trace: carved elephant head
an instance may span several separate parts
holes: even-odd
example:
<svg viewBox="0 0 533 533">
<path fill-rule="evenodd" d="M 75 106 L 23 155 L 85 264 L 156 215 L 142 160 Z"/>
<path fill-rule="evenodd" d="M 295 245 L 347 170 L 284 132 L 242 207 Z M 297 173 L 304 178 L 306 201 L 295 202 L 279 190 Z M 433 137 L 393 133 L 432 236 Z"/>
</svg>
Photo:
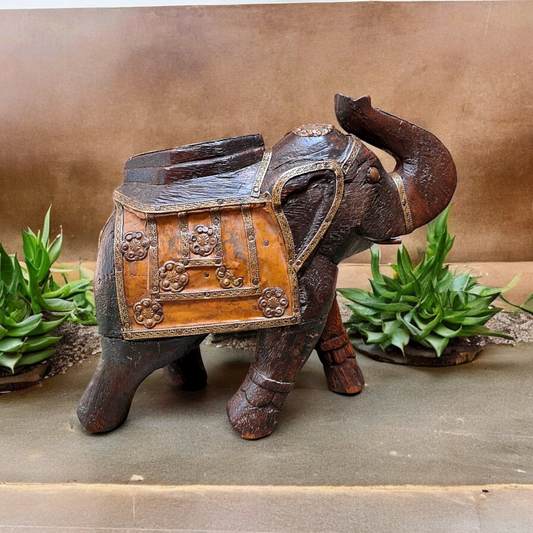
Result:
<svg viewBox="0 0 533 533">
<path fill-rule="evenodd" d="M 336 115 L 340 124 L 347 132 L 356 136 L 356 148 L 351 150 L 352 159 L 345 170 L 343 200 L 328 231 L 318 249 L 336 263 L 369 247 L 373 242 L 396 243 L 398 237 L 409 233 L 432 220 L 448 205 L 456 187 L 456 170 L 450 153 L 434 135 L 418 126 L 372 107 L 368 95 L 355 100 L 339 93 L 335 99 Z M 284 193 L 284 208 L 297 242 L 305 241 L 309 228 L 319 223 L 334 193 L 331 170 L 300 176 L 289 182 Z M 297 129 L 285 136 L 273 149 L 273 166 L 281 169 L 297 160 L 343 159 L 350 146 L 350 138 L 329 125 L 322 124 L 306 130 Z M 366 142 L 389 153 L 396 160 L 396 167 L 391 173 L 386 172 L 377 156 L 358 140 Z M 320 134 L 319 127 L 330 131 L 325 135 Z"/>
</svg>

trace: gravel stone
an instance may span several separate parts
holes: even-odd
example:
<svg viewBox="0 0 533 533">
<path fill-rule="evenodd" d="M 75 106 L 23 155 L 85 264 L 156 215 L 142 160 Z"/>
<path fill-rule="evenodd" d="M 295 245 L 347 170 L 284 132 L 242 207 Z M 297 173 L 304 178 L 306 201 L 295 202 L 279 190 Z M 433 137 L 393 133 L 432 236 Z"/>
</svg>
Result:
<svg viewBox="0 0 533 533">
<path fill-rule="evenodd" d="M 100 339 L 98 333 L 97 326 L 85 326 L 78 324 L 66 322 L 60 325 L 54 332 L 54 334 L 61 335 L 62 339 L 55 347 L 55 353 L 49 360 L 52 364 L 44 378 L 44 380 L 59 374 L 63 374 L 76 363 L 81 363 L 88 358 L 100 354 Z"/>
<path fill-rule="evenodd" d="M 486 326 L 491 329 L 497 331 L 511 335 L 514 339 L 514 341 L 508 339 L 497 337 L 479 337 L 486 340 L 486 344 L 513 344 L 521 342 L 533 342 L 533 315 L 525 313 L 518 313 L 506 311 L 501 311 L 487 322 Z"/>
</svg>

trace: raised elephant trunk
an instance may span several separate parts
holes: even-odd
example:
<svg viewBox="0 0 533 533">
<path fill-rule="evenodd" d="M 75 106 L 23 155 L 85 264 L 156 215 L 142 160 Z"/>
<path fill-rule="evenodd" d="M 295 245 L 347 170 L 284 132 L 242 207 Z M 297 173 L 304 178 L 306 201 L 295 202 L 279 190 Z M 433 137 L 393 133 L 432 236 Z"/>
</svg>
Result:
<svg viewBox="0 0 533 533">
<path fill-rule="evenodd" d="M 456 187 L 456 169 L 450 154 L 443 144 L 431 133 L 402 119 L 372 107 L 370 97 L 366 96 L 354 100 L 342 94 L 337 94 L 335 98 L 335 108 L 338 121 L 345 130 L 376 147 L 385 151 L 394 157 L 397 163 L 391 178 L 395 180 L 404 208 L 406 233 L 429 222 L 439 214 L 449 203 Z"/>
</svg>

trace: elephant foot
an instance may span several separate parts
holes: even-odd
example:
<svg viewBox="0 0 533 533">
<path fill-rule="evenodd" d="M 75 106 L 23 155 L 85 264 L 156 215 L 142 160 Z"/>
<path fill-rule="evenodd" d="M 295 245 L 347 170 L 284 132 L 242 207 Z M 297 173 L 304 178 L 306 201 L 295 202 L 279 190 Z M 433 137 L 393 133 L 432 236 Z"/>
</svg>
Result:
<svg viewBox="0 0 533 533">
<path fill-rule="evenodd" d="M 187 391 L 196 391 L 204 389 L 207 383 L 207 374 L 201 356 L 201 352 L 199 347 L 197 347 L 183 357 L 167 365 L 164 370 L 164 376 L 168 383 L 177 388 Z"/>
<path fill-rule="evenodd" d="M 138 352 L 137 346 L 118 338 L 101 337 L 102 354 L 95 373 L 78 405 L 77 414 L 82 425 L 90 433 L 102 433 L 111 431 L 122 425 L 127 418 L 135 391 L 143 376 L 139 376 L 144 370 L 141 357 Z"/>
<path fill-rule="evenodd" d="M 227 407 L 228 418 L 233 428 L 244 439 L 253 440 L 269 436 L 275 429 L 278 422 L 279 414 L 287 396 L 294 384 L 293 382 L 282 382 L 271 379 L 258 372 L 255 368 L 251 367 L 250 371 L 238 392 L 229 401 Z"/>
<path fill-rule="evenodd" d="M 344 334 L 336 338 L 320 342 L 317 348 L 318 355 L 323 365 L 328 387 L 331 391 L 339 394 L 354 395 L 359 393 L 363 390 L 365 382 L 362 372 L 357 362 L 355 352 L 351 344 L 347 335 Z"/>
</svg>

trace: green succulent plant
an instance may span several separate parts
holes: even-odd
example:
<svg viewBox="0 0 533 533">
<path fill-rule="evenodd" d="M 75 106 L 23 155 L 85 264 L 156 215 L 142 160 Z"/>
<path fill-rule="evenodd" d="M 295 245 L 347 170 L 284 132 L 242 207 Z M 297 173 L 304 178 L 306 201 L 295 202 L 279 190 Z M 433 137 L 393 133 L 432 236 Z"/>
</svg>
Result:
<svg viewBox="0 0 533 533">
<path fill-rule="evenodd" d="M 16 368 L 45 360 L 54 353 L 53 345 L 57 343 L 61 337 L 53 334 L 53 330 L 65 320 L 87 324 L 97 323 L 94 313 L 94 296 L 90 288 L 92 282 L 80 266 L 73 270 L 79 270 L 79 279 L 70 281 L 63 275 L 64 284 L 60 285 L 53 279 L 52 266 L 60 255 L 62 244 L 62 233 L 50 243 L 50 208 L 45 217 L 43 229 L 36 234 L 30 228 L 22 233 L 23 242 L 24 262 L 19 262 L 16 256 L 9 255 L 0 243 L 0 366 L 14 373 Z"/>
<path fill-rule="evenodd" d="M 518 276 L 505 288 L 486 287 L 477 283 L 477 277 L 471 273 L 454 274 L 444 262 L 453 245 L 454 239 L 448 232 L 447 223 L 449 212 L 449 207 L 428 225 L 426 252 L 421 262 L 414 267 L 407 249 L 403 245 L 399 247 L 397 254 L 397 264 L 390 265 L 395 274 L 393 278 L 381 274 L 379 266 L 379 247 L 374 245 L 371 250 L 371 269 L 373 277 L 370 281 L 372 292 L 356 289 L 339 289 L 340 293 L 351 302 L 347 305 L 354 313 L 345 324 L 349 332 L 361 336 L 367 344 L 377 344 L 384 350 L 393 345 L 404 353 L 405 345 L 413 342 L 434 350 L 440 357 L 452 338 L 479 335 L 488 335 L 512 338 L 505 334 L 488 329 L 485 325 L 500 309 L 491 304 L 497 297 L 516 283 Z"/>
<path fill-rule="evenodd" d="M 531 294 L 526 300 L 523 304 L 519 305 L 514 303 L 510 301 L 502 295 L 499 296 L 502 300 L 515 309 L 506 311 L 508 312 L 513 312 L 517 313 L 522 312 L 533 315 L 533 294 Z"/>
</svg>

